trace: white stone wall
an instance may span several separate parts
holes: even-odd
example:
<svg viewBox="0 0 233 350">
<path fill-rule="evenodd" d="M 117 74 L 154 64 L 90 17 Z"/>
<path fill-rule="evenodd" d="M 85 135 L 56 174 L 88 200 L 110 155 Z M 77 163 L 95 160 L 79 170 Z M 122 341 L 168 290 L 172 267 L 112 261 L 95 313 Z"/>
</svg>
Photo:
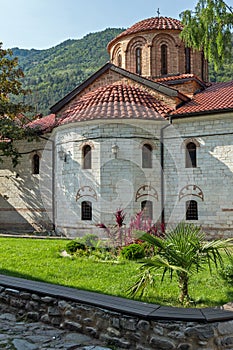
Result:
<svg viewBox="0 0 233 350">
<path fill-rule="evenodd" d="M 160 170 L 160 145 L 158 139 L 161 122 L 127 122 L 119 121 L 109 122 L 99 121 L 98 123 L 94 122 L 71 124 L 66 127 L 56 129 L 55 140 L 57 154 L 62 148 L 68 156 L 66 162 L 62 161 L 56 155 L 56 226 L 59 231 L 72 236 L 96 232 L 95 223 L 115 224 L 114 214 L 118 208 L 123 208 L 126 214 L 126 219 L 128 223 L 131 217 L 141 210 L 141 202 L 147 199 L 153 201 L 153 216 L 156 222 L 160 215 Z M 153 148 L 153 169 L 142 169 L 142 146 L 144 142 L 150 143 Z M 92 147 L 92 169 L 82 169 L 82 147 L 87 144 Z M 93 210 L 92 222 L 81 220 L 81 202 L 85 200 L 91 201 Z M 139 188 L 144 185 L 151 185 L 156 191 L 159 197 L 146 196 L 146 191 L 136 201 L 136 194 Z M 112 151 L 112 147 L 115 143 L 118 147 L 118 153 L 116 159 Z M 77 200 L 77 192 L 79 195 Z"/>
<path fill-rule="evenodd" d="M 51 167 L 52 165 L 50 161 L 51 157 L 52 146 L 44 140 L 40 139 L 40 141 L 28 142 L 19 142 L 17 146 L 22 155 L 20 162 L 14 169 L 10 158 L 5 158 L 3 163 L 0 163 L 0 230 L 6 232 L 16 231 L 20 232 L 48 230 L 52 229 L 52 171 Z M 32 157 L 36 152 L 40 157 L 40 174 L 33 174 L 32 167 Z M 46 166 L 46 177 L 43 174 Z M 49 154 L 49 163 L 47 160 Z"/>
<path fill-rule="evenodd" d="M 173 126 L 166 130 L 166 143 L 165 169 L 167 189 L 166 208 L 166 221 L 169 223 L 174 223 L 185 219 L 185 201 L 192 199 L 198 201 L 198 221 L 194 220 L 194 223 L 200 225 L 207 231 L 213 234 L 221 236 L 233 234 L 233 178 L 232 174 L 233 170 L 233 127 L 232 115 L 228 114 L 210 116 L 200 116 L 193 118 L 179 119 L 173 121 Z M 197 168 L 185 168 L 185 149 L 184 144 L 185 140 L 194 140 L 198 142 L 197 153 Z M 188 189 L 187 195 L 179 200 L 179 194 L 182 188 L 187 185 L 197 185 L 203 192 L 203 198 L 197 196 L 199 189 L 192 189 L 192 195 Z M 170 162 L 173 156 L 174 162 Z M 168 155 L 172 150 L 172 154 Z"/>
</svg>

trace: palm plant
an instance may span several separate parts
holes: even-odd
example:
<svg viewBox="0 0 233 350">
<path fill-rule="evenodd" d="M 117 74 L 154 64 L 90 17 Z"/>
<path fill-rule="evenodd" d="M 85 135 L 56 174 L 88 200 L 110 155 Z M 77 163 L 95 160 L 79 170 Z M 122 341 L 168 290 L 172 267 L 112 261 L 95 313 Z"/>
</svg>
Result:
<svg viewBox="0 0 233 350">
<path fill-rule="evenodd" d="M 192 275 L 197 273 L 207 265 L 211 273 L 212 265 L 216 268 L 223 265 L 223 260 L 221 254 L 222 248 L 229 256 L 230 254 L 229 246 L 232 246 L 233 240 L 232 238 L 222 240 L 206 241 L 205 237 L 200 228 L 192 224 L 179 223 L 176 228 L 166 233 L 165 238 L 161 238 L 145 233 L 139 232 L 141 235 L 140 239 L 145 240 L 155 247 L 156 252 L 154 256 L 143 263 L 140 268 L 140 272 L 135 283 L 127 290 L 132 297 L 138 294 L 142 296 L 148 286 L 154 287 L 159 270 L 162 270 L 162 275 L 161 280 L 163 281 L 166 274 L 168 273 L 171 279 L 176 276 L 180 292 L 179 298 L 181 303 L 188 302 L 190 298 L 188 289 L 189 285 L 189 280 Z"/>
</svg>

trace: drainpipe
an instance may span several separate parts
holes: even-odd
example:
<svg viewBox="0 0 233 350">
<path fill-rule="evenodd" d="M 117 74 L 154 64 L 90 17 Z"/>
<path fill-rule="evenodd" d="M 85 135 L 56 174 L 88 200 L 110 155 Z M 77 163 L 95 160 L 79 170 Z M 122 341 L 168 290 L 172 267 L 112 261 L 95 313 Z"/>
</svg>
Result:
<svg viewBox="0 0 233 350">
<path fill-rule="evenodd" d="M 171 126 L 172 122 L 172 118 L 173 117 L 169 116 L 169 124 L 166 125 L 160 129 L 160 154 L 161 172 L 160 180 L 161 182 L 161 223 L 165 228 L 165 210 L 164 206 L 165 206 L 164 181 L 165 183 L 164 176 L 164 130 L 170 126 Z"/>
</svg>

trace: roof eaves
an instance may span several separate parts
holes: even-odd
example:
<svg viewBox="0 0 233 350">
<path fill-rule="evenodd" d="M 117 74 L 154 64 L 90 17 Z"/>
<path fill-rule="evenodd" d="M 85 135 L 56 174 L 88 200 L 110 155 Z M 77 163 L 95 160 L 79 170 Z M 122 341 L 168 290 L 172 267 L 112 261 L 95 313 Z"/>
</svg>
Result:
<svg viewBox="0 0 233 350">
<path fill-rule="evenodd" d="M 51 113 L 55 113 L 57 112 L 68 103 L 77 95 L 89 85 L 94 81 L 102 74 L 108 70 L 111 66 L 112 64 L 108 62 L 103 66 L 86 80 L 82 83 L 79 85 L 55 104 L 52 106 L 50 108 Z"/>
<path fill-rule="evenodd" d="M 199 79 L 195 77 L 191 77 L 193 78 L 185 78 L 174 80 L 168 80 L 165 82 L 163 83 L 166 83 L 168 85 L 172 85 L 183 84 L 185 82 L 194 81 L 196 82 L 204 88 L 208 87 L 207 86 L 204 82 Z"/>
<path fill-rule="evenodd" d="M 223 109 L 218 109 L 206 110 L 194 112 L 188 112 L 180 114 L 172 114 L 170 115 L 172 119 L 188 118 L 202 115 L 216 114 L 223 113 L 227 113 L 232 111 L 233 113 L 233 108 L 225 108 Z"/>
</svg>

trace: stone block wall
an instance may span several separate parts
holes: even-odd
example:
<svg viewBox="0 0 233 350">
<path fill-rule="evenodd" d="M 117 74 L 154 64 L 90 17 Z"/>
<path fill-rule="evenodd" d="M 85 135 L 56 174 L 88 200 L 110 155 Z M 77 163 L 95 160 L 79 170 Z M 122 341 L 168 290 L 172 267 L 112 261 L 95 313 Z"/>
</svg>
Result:
<svg viewBox="0 0 233 350">
<path fill-rule="evenodd" d="M 146 350 L 210 350 L 230 350 L 233 346 L 233 321 L 204 323 L 170 320 L 171 321 L 153 320 L 148 320 L 142 317 L 129 316 L 127 313 L 112 312 L 108 310 L 82 303 L 73 302 L 65 299 L 52 297 L 48 295 L 37 293 L 32 293 L 27 291 L 8 288 L 0 286 L 0 302 L 9 305 L 9 311 L 16 312 L 18 317 L 30 320 L 39 321 L 64 329 L 85 334 L 101 340 L 105 344 L 112 345 L 119 349 Z"/>
</svg>

